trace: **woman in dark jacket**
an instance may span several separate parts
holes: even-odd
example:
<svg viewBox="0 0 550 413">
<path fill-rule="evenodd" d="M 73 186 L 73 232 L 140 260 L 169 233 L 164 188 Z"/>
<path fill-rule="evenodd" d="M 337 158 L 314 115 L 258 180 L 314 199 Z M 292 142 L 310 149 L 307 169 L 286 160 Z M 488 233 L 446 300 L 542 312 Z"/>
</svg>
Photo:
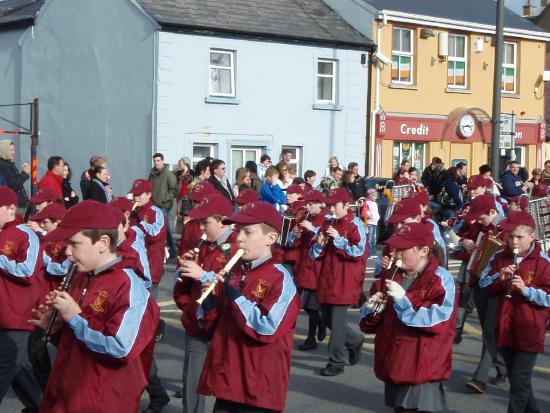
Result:
<svg viewBox="0 0 550 413">
<path fill-rule="evenodd" d="M 215 189 L 232 202 L 234 202 L 235 198 L 232 189 L 232 187 L 225 175 L 226 171 L 226 166 L 224 161 L 217 159 L 212 161 L 210 165 L 211 176 L 208 180 L 214 187 Z"/>
<path fill-rule="evenodd" d="M 72 171 L 68 163 L 65 162 L 64 166 L 63 175 L 62 189 L 63 195 L 63 200 L 64 204 L 67 209 L 79 202 L 79 198 L 76 194 L 71 185 Z"/>
<path fill-rule="evenodd" d="M 441 176 L 441 182 L 443 189 L 440 196 L 436 198 L 438 203 L 441 203 L 443 210 L 440 212 L 444 220 L 448 219 L 456 214 L 463 206 L 463 201 L 461 184 L 462 180 L 459 170 L 455 167 L 451 167 L 444 172 Z"/>
<path fill-rule="evenodd" d="M 0 140 L 0 174 L 3 178 L 6 185 L 15 191 L 18 197 L 18 207 L 25 208 L 28 203 L 28 196 L 24 184 L 30 177 L 30 166 L 26 163 L 22 165 L 22 169 L 19 173 L 13 161 L 15 154 L 15 148 L 13 142 L 8 139 Z"/>
<path fill-rule="evenodd" d="M 104 203 L 109 203 L 111 200 L 111 195 L 107 187 L 109 183 L 109 177 L 108 172 L 106 168 L 102 166 L 97 166 L 90 171 L 90 175 L 91 179 L 87 194 L 85 199 L 89 200 L 93 200 Z"/>
</svg>

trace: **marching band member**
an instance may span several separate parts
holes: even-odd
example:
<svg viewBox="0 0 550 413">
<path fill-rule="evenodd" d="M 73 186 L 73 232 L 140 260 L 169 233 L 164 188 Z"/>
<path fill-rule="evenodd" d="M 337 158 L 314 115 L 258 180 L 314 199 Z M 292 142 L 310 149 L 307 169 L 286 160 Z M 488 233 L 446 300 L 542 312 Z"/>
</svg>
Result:
<svg viewBox="0 0 550 413">
<path fill-rule="evenodd" d="M 181 282 L 175 282 L 173 294 L 175 303 L 182 312 L 181 321 L 185 329 L 185 347 L 183 373 L 183 407 L 184 413 L 200 413 L 205 411 L 205 398 L 197 393 L 199 380 L 206 356 L 210 335 L 202 329 L 196 316 L 198 308 L 196 301 L 201 296 L 201 279 L 205 280 L 222 269 L 237 249 L 236 235 L 233 231 L 231 225 L 226 225 L 221 221 L 232 214 L 232 203 L 218 192 L 207 196 L 193 209 L 188 212 L 189 217 L 199 223 L 202 233 L 206 235 L 206 243 L 201 246 L 197 257 L 192 250 L 178 258 L 179 264 L 178 273 L 184 277 Z"/>
<path fill-rule="evenodd" d="M 386 242 L 394 250 L 401 264 L 393 270 L 394 278 L 386 271 L 383 277 L 375 282 L 371 289 L 371 298 L 366 306 L 361 309 L 360 329 L 367 333 L 375 333 L 375 363 L 374 368 L 376 376 L 385 383 L 385 403 L 397 412 L 411 412 L 415 411 L 430 412 L 441 411 L 445 406 L 445 396 L 442 383 L 450 377 L 452 368 L 452 346 L 454 338 L 455 296 L 455 287 L 452 275 L 446 270 L 438 265 L 438 260 L 431 253 L 434 240 L 432 229 L 427 223 L 420 222 L 402 225 Z M 387 304 L 379 311 L 373 312 L 377 303 L 387 299 Z"/>
<path fill-rule="evenodd" d="M 489 265 L 484 271 L 479 282 L 480 286 L 498 297 L 495 331 L 496 335 L 496 345 L 505 362 L 510 384 L 508 411 L 512 413 L 539 412 L 532 388 L 531 377 L 538 353 L 544 352 L 545 333 L 548 322 L 549 310 L 542 298 L 544 294 L 550 293 L 550 260 L 536 240 L 535 231 L 536 226 L 533 217 L 525 211 L 513 212 L 501 225 L 507 233 L 507 247 L 494 255 Z"/>
<path fill-rule="evenodd" d="M 362 291 L 368 254 L 365 228 L 362 221 L 348 209 L 352 200 L 345 188 L 336 188 L 331 190 L 325 200 L 326 205 L 330 205 L 331 219 L 324 222 L 310 250 L 310 257 L 314 259 L 321 259 L 322 263 L 317 288 L 317 300 L 321 307 L 321 311 L 325 324 L 332 330 L 328 347 L 329 359 L 327 366 L 320 371 L 323 376 L 332 376 L 344 373 L 346 347 L 348 354 L 348 361 L 352 366 L 360 360 L 363 341 L 363 336 L 349 327 L 346 322 L 348 306 L 357 304 Z"/>
<path fill-rule="evenodd" d="M 248 205 L 223 222 L 237 224 L 238 231 L 237 242 L 244 251 L 242 276 L 236 279 L 231 273 L 226 274 L 227 279 L 223 284 L 222 293 L 208 296 L 199 311 L 199 322 L 207 329 L 215 328 L 199 384 L 199 393 L 217 397 L 213 412 L 280 411 L 284 409 L 290 373 L 290 363 L 295 323 L 299 312 L 300 302 L 295 286 L 290 275 L 282 265 L 275 264 L 271 257 L 271 249 L 277 240 L 282 223 L 280 214 L 268 203 L 259 202 Z"/>
<path fill-rule="evenodd" d="M 122 261 L 115 253 L 118 224 L 109 206 L 95 201 L 84 201 L 69 209 L 58 228 L 45 237 L 46 242 L 66 240 L 68 245 L 66 254 L 77 266 L 79 273 L 68 292 L 53 291 L 49 294 L 46 304 L 33 311 L 32 324 L 45 329 L 55 307 L 60 317 L 53 332 L 58 349 L 56 358 L 41 406 L 41 412 L 82 412 L 101 411 L 118 412 L 138 410 L 141 395 L 147 383 L 154 344 L 153 338 L 159 315 L 158 307 L 151 298 L 143 283 L 131 269 L 124 268 Z"/>
<path fill-rule="evenodd" d="M 258 192 L 254 190 L 250 189 L 244 189 L 240 190 L 239 194 L 236 199 L 236 203 L 239 209 L 246 205 L 250 203 L 257 202 L 258 202 L 260 197 Z"/>
</svg>

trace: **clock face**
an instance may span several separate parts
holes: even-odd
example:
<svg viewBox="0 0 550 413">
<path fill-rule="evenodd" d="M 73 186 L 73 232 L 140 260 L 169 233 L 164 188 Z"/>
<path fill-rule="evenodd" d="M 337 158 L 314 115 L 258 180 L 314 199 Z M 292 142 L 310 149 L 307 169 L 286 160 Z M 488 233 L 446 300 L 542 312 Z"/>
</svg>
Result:
<svg viewBox="0 0 550 413">
<path fill-rule="evenodd" d="M 460 136 L 464 138 L 469 138 L 474 134 L 475 130 L 475 118 L 470 114 L 464 114 L 460 119 L 458 125 L 457 131 Z"/>
</svg>

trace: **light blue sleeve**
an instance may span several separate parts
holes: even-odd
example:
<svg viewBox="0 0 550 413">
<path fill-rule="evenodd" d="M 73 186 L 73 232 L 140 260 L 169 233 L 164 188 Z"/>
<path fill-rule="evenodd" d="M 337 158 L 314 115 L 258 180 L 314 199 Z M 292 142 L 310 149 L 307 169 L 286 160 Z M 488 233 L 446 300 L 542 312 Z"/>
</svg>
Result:
<svg viewBox="0 0 550 413">
<path fill-rule="evenodd" d="M 35 270 L 40 250 L 39 245 L 39 240 L 36 234 L 29 228 L 25 225 L 17 225 L 17 228 L 27 235 L 29 245 L 26 251 L 26 257 L 24 261 L 18 262 L 15 260 L 10 260 L 6 255 L 0 254 L 0 268 L 13 276 L 23 278 L 28 278 L 32 276 Z"/>
<path fill-rule="evenodd" d="M 371 309 L 365 306 L 362 306 L 359 311 L 360 318 L 359 319 L 359 323 L 366 317 L 373 312 Z"/>
<path fill-rule="evenodd" d="M 528 300 L 542 307 L 550 308 L 550 294 L 549 294 L 542 290 L 531 287 L 525 289 L 523 294 Z"/>
<path fill-rule="evenodd" d="M 323 249 L 323 246 L 319 244 L 315 243 L 311 246 L 310 251 L 310 253 L 309 254 L 311 259 L 318 259 Z"/>
<path fill-rule="evenodd" d="M 420 327 L 424 328 L 431 327 L 449 320 L 454 308 L 455 294 L 455 283 L 451 274 L 446 270 L 440 267 L 436 271 L 436 276 L 438 276 L 445 293 L 442 304 L 432 304 L 429 308 L 425 307 L 421 307 L 417 310 L 414 309 L 410 301 L 406 295 L 395 302 L 393 306 L 400 321 L 407 326 L 412 327 Z"/>
<path fill-rule="evenodd" d="M 139 260 L 144 272 L 144 276 L 146 280 L 145 283 L 146 288 L 151 287 L 152 283 L 152 279 L 150 271 L 150 268 L 145 245 L 145 234 L 141 229 L 136 226 L 132 226 L 132 228 L 136 234 L 136 238 L 131 246 L 138 254 Z"/>
<path fill-rule="evenodd" d="M 490 285 L 501 276 L 501 272 L 496 272 L 496 273 L 490 276 L 488 275 L 491 269 L 493 261 L 498 253 L 492 256 L 488 264 L 482 272 L 480 276 L 479 283 L 478 283 L 480 288 L 484 288 Z"/>
<path fill-rule="evenodd" d="M 445 254 L 446 254 L 447 249 L 445 241 L 440 231 L 440 229 L 437 223 L 431 219 L 427 220 L 432 224 L 433 228 L 432 230 L 434 237 L 436 241 L 440 246 Z"/>
<path fill-rule="evenodd" d="M 54 262 L 51 257 L 44 251 L 43 254 L 43 264 L 45 269 L 47 273 L 54 276 L 58 276 L 62 277 L 66 275 L 71 265 L 71 261 L 67 258 L 63 263 Z"/>
<path fill-rule="evenodd" d="M 360 235 L 360 240 L 357 245 L 349 245 L 349 242 L 347 238 L 341 236 L 334 238 L 333 242 L 335 247 L 346 252 L 346 254 L 352 257 L 358 257 L 362 256 L 365 252 L 366 241 L 367 237 L 365 227 L 361 220 L 357 217 L 355 217 L 352 222 L 357 228 Z"/>
<path fill-rule="evenodd" d="M 152 210 L 155 211 L 155 222 L 151 224 L 146 222 L 144 219 L 140 223 L 146 233 L 152 236 L 157 236 L 163 228 L 165 219 L 164 218 L 164 214 L 157 206 L 151 206 Z"/>
<path fill-rule="evenodd" d="M 149 293 L 145 287 L 143 282 L 133 270 L 124 269 L 130 280 L 129 301 L 128 307 L 125 311 L 118 329 L 114 336 L 105 335 L 101 332 L 90 328 L 87 320 L 79 315 L 74 316 L 68 323 L 71 328 L 74 332 L 76 338 L 81 341 L 91 350 L 98 353 L 108 355 L 114 358 L 122 358 L 128 355 L 132 349 L 137 337 L 143 315 L 146 309 Z"/>
<path fill-rule="evenodd" d="M 203 271 L 199 279 L 199 281 L 203 284 L 209 282 L 209 283 L 213 282 L 215 278 L 215 274 L 214 271 Z"/>
</svg>

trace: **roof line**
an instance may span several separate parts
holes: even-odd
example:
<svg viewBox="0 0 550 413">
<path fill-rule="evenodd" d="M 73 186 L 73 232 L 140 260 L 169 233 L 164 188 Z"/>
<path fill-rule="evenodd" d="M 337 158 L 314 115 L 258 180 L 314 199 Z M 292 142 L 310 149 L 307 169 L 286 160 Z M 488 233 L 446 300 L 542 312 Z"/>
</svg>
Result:
<svg viewBox="0 0 550 413">
<path fill-rule="evenodd" d="M 473 32 L 495 34 L 495 26 L 486 24 L 463 21 L 436 17 L 390 10 L 380 10 L 377 15 L 377 19 L 382 19 L 385 14 L 386 19 L 401 22 L 445 28 L 463 30 Z M 520 29 L 510 28 L 504 27 L 504 35 L 507 36 L 525 38 L 537 40 L 550 41 L 550 33 Z"/>
<path fill-rule="evenodd" d="M 336 47 L 345 47 L 356 49 L 372 51 L 376 50 L 376 45 L 366 37 L 367 42 L 363 43 L 324 39 L 318 39 L 305 37 L 281 35 L 275 34 L 236 30 L 230 29 L 214 28 L 205 26 L 185 25 L 175 23 L 159 22 L 161 30 L 177 32 L 184 32 L 199 35 L 231 35 L 248 39 L 253 38 L 257 40 L 265 40 L 267 39 L 276 40 L 287 43 L 294 43 L 299 42 L 307 44 L 326 45 Z"/>
</svg>

